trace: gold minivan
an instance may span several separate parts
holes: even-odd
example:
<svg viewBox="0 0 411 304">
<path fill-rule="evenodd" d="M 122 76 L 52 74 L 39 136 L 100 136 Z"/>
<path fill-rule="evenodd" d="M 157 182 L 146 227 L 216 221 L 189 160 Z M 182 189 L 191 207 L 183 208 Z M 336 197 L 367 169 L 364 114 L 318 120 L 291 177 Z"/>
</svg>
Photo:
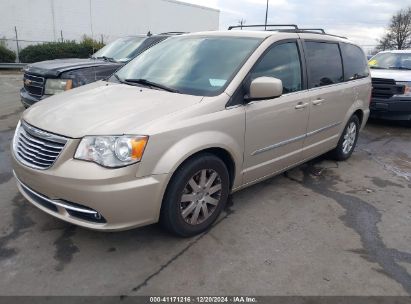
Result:
<svg viewBox="0 0 411 304">
<path fill-rule="evenodd" d="M 289 169 L 330 150 L 338 161 L 351 157 L 360 131 L 368 119 L 371 85 L 366 59 L 362 50 L 346 38 L 296 28 L 291 30 L 263 31 L 236 30 L 194 33 L 170 38 L 154 46 L 122 68 L 107 80 L 94 83 L 48 98 L 25 111 L 17 127 L 12 146 L 14 171 L 20 192 L 36 207 L 58 218 L 80 226 L 103 231 L 121 230 L 161 222 L 169 231 L 182 236 L 191 236 L 205 231 L 217 218 L 224 207 L 229 194 Z"/>
</svg>

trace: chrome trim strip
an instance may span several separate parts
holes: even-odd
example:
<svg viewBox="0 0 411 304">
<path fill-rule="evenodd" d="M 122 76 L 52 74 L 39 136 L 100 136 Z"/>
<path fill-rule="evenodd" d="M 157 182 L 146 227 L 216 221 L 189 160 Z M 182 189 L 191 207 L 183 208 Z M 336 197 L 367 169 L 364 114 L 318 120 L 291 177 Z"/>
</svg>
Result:
<svg viewBox="0 0 411 304">
<path fill-rule="evenodd" d="M 22 142 L 27 145 L 33 148 L 39 149 L 40 150 L 44 152 L 47 152 L 53 154 L 57 154 L 57 155 L 62 151 L 53 151 L 48 149 L 43 146 L 38 145 L 33 143 L 34 141 L 31 142 L 24 137 L 20 137 L 21 141 Z"/>
<path fill-rule="evenodd" d="M 66 137 L 56 135 L 36 128 L 30 125 L 24 121 L 22 121 L 22 125 L 25 130 L 26 131 L 30 134 L 37 137 L 50 141 L 56 142 L 64 145 L 67 141 Z M 59 146 L 50 145 L 50 147 L 57 148 L 63 148 Z"/>
<path fill-rule="evenodd" d="M 62 146 L 60 146 L 51 144 L 41 141 L 40 141 L 33 136 L 33 135 L 29 133 L 23 128 L 24 129 L 24 133 L 21 134 L 25 137 L 23 138 L 30 143 L 36 143 L 44 147 L 45 148 L 50 148 L 58 150 L 60 150 L 64 147 Z M 39 138 L 38 136 L 37 138 Z"/>
<path fill-rule="evenodd" d="M 37 150 L 33 149 L 33 147 L 29 144 L 28 144 L 22 140 L 17 143 L 17 146 L 22 146 L 23 148 L 38 154 L 43 156 L 51 158 L 50 157 L 50 155 L 37 151 L 39 150 L 45 152 L 43 151 L 47 151 L 42 149 L 38 146 L 34 146 L 39 149 Z M 58 155 L 60 153 L 56 152 L 51 152 L 53 153 Z M 51 153 L 50 151 L 47 152 L 49 152 Z"/>
<path fill-rule="evenodd" d="M 339 122 L 321 128 L 302 135 L 292 138 L 286 140 L 266 147 L 260 149 L 255 151 L 251 154 L 253 156 L 281 147 L 288 144 L 296 142 L 301 140 L 319 133 L 329 129 L 337 126 L 341 124 L 343 122 Z"/>
<path fill-rule="evenodd" d="M 33 168 L 41 170 L 45 170 L 45 164 L 36 160 L 32 159 L 32 158 L 25 155 L 20 152 L 20 150 L 16 151 L 15 150 L 16 154 L 15 154 L 22 163 L 30 167 L 31 168 Z M 38 166 L 34 164 L 42 165 L 40 166 Z M 51 166 L 49 165 L 47 164 L 47 166 Z"/>
<path fill-rule="evenodd" d="M 45 165 L 43 163 L 33 160 L 33 159 L 22 154 L 21 152 L 14 148 L 14 154 L 16 158 L 20 162 L 26 166 L 30 168 L 41 170 L 45 170 L 47 169 L 52 165 L 48 165 L 46 168 Z"/>
<path fill-rule="evenodd" d="M 332 124 L 321 128 L 310 132 L 306 134 L 306 137 L 312 136 L 319 133 L 329 129 L 337 126 L 341 124 L 343 122 L 339 122 Z"/>
<path fill-rule="evenodd" d="M 18 183 L 23 189 L 24 190 L 29 192 L 35 196 L 40 198 L 50 203 L 51 204 L 62 207 L 69 210 L 85 213 L 90 214 L 97 214 L 97 211 L 94 211 L 77 207 L 72 206 L 59 200 L 54 200 L 50 199 L 39 193 L 38 193 L 31 189 L 20 181 L 20 180 L 17 176 L 14 170 L 13 169 L 13 173 L 15 178 Z"/>
<path fill-rule="evenodd" d="M 270 150 L 275 149 L 280 147 L 306 138 L 306 134 L 304 134 L 284 141 L 271 145 L 261 149 L 257 150 L 251 154 L 252 156 L 266 152 Z"/>
<path fill-rule="evenodd" d="M 26 151 L 23 150 L 19 145 L 19 143 L 18 142 L 16 149 L 22 154 L 26 156 L 26 154 L 28 158 L 33 157 L 35 157 L 38 162 L 43 163 L 52 163 L 55 161 L 53 160 L 44 158 L 36 155 L 30 152 Z"/>
</svg>

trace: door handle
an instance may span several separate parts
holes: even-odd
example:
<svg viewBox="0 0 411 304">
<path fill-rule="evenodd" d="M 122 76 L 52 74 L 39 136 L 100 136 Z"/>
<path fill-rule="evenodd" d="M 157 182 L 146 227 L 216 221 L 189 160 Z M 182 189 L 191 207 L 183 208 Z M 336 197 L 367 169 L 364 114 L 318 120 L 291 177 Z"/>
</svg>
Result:
<svg viewBox="0 0 411 304">
<path fill-rule="evenodd" d="M 312 102 L 314 106 L 315 105 L 320 105 L 326 100 L 322 99 L 317 99 Z"/>
<path fill-rule="evenodd" d="M 295 109 L 303 109 L 309 104 L 307 103 L 303 103 L 302 102 L 298 103 L 295 107 Z"/>
</svg>

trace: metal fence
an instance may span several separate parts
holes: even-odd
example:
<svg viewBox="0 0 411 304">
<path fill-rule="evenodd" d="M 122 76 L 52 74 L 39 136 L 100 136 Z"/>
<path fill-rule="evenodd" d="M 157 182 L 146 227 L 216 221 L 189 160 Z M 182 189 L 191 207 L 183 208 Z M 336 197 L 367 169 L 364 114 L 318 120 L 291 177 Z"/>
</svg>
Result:
<svg viewBox="0 0 411 304">
<path fill-rule="evenodd" d="M 30 40 L 11 38 L 0 38 L 0 45 L 2 45 L 14 52 L 16 55 L 16 59 L 15 63 L 5 63 L 0 61 L 0 69 L 16 69 L 24 67 L 27 63 L 22 63 L 20 59 L 20 51 L 26 47 L 30 45 L 33 45 L 51 42 L 53 41 L 46 41 Z"/>
<path fill-rule="evenodd" d="M 16 55 L 16 66 L 21 63 L 20 58 L 20 51 L 30 45 L 33 45 L 54 42 L 60 42 L 76 40 L 77 39 L 66 39 L 62 30 L 60 30 L 60 34 L 58 40 L 28 40 L 20 37 L 18 32 L 17 27 L 14 27 L 14 37 L 0 37 L 0 44 L 13 51 Z M 99 37 L 90 37 L 98 41 L 104 44 L 108 37 L 109 36 L 99 35 Z M 0 68 L 3 66 L 8 66 L 8 65 L 0 62 Z M 119 37 L 110 37 L 110 39 L 117 38 Z M 85 33 L 84 36 L 88 36 Z"/>
</svg>

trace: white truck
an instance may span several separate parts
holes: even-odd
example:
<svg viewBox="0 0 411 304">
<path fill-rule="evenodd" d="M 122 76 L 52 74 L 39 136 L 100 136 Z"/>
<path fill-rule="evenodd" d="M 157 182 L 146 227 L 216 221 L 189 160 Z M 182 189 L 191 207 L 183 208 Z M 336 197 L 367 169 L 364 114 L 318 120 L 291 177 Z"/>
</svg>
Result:
<svg viewBox="0 0 411 304">
<path fill-rule="evenodd" d="M 394 51 L 386 51 L 380 52 L 369 60 L 369 64 L 371 71 L 373 89 L 370 107 L 371 112 L 369 117 L 393 120 L 404 120 L 411 121 L 411 50 L 398 50 Z"/>
</svg>

